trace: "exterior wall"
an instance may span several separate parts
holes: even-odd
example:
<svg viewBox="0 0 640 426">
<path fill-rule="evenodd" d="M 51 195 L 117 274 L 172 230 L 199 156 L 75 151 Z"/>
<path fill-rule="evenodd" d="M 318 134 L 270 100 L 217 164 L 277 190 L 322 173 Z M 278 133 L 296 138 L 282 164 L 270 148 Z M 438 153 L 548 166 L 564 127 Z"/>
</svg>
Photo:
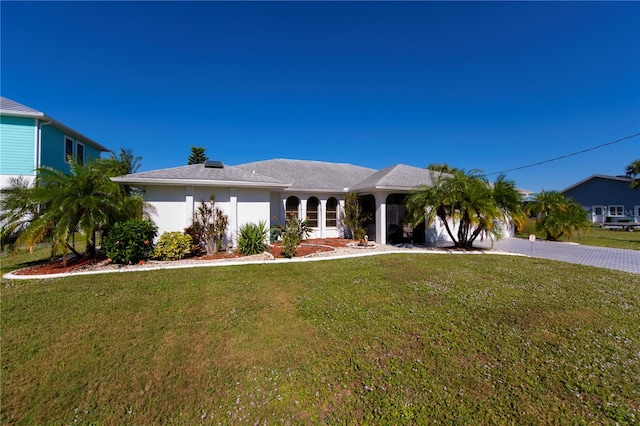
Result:
<svg viewBox="0 0 640 426">
<path fill-rule="evenodd" d="M 175 186 L 145 186 L 145 201 L 154 207 L 156 213 L 152 213 L 151 218 L 158 227 L 158 235 L 168 232 L 176 231 L 181 232 L 190 225 L 196 210 L 202 200 L 208 201 L 211 194 L 214 194 L 216 206 L 220 208 L 228 218 L 227 242 L 236 245 L 237 237 L 240 228 L 247 223 L 258 223 L 263 221 L 269 224 L 270 204 L 270 194 L 268 190 L 258 189 L 230 188 Z"/>
<path fill-rule="evenodd" d="M 596 206 L 603 206 L 606 212 L 607 206 L 618 205 L 624 206 L 625 216 L 633 218 L 633 212 L 634 206 L 640 206 L 640 190 L 631 189 L 628 182 L 607 179 L 596 177 L 574 188 L 564 192 L 564 195 L 574 199 L 583 206 L 588 213 L 593 217 L 592 207 Z"/>
<path fill-rule="evenodd" d="M 270 194 L 268 190 L 261 189 L 239 188 L 236 190 L 237 196 L 237 207 L 234 219 L 235 226 L 229 228 L 231 240 L 235 246 L 237 243 L 237 238 L 241 227 L 246 224 L 251 223 L 257 224 L 264 221 L 268 227 L 270 223 Z M 233 220 L 230 216 L 230 222 Z"/>
<path fill-rule="evenodd" d="M 85 164 L 91 159 L 99 158 L 101 154 L 99 150 L 88 144 L 86 140 L 82 139 L 76 138 L 51 125 L 43 125 L 41 128 L 41 136 L 42 140 L 41 145 L 40 163 L 44 166 L 48 166 L 69 173 L 70 171 L 69 165 L 65 160 L 65 136 L 74 140 L 74 156 L 75 154 L 75 148 L 79 142 L 84 145 L 84 160 Z"/>
<path fill-rule="evenodd" d="M 148 186 L 144 188 L 145 192 L 145 201 L 149 203 L 155 210 L 151 215 L 151 219 L 158 227 L 158 235 L 162 235 L 165 232 L 177 231 L 182 232 L 188 225 L 192 216 L 188 213 L 186 199 L 187 195 L 187 191 L 185 187 L 169 186 Z"/>
<path fill-rule="evenodd" d="M 36 164 L 36 134 L 37 128 L 36 123 L 36 119 L 32 118 L 0 116 L 0 173 L 3 175 L 23 175 L 34 176 Z"/>
<path fill-rule="evenodd" d="M 39 119 L 26 117 L 0 116 L 0 187 L 6 187 L 10 176 L 24 176 L 34 178 L 36 167 L 47 166 L 69 173 L 70 169 L 68 164 L 64 161 L 65 143 L 65 133 L 51 125 L 44 124 L 40 125 L 40 136 L 38 134 L 39 126 Z M 84 159 L 85 163 L 90 159 L 99 158 L 102 153 L 83 139 L 72 138 L 75 144 L 80 143 L 84 145 Z M 38 137 L 40 137 L 40 143 L 38 148 Z"/>
</svg>

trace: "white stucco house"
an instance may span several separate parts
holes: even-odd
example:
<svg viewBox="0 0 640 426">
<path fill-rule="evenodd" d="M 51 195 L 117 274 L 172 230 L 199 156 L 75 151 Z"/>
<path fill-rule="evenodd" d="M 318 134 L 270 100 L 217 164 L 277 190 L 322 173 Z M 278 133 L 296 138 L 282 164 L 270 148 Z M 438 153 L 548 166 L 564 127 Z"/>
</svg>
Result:
<svg viewBox="0 0 640 426">
<path fill-rule="evenodd" d="M 235 245 L 239 230 L 244 224 L 264 221 L 268 226 L 283 224 L 286 214 L 295 214 L 300 218 L 308 218 L 312 230 L 311 238 L 328 238 L 345 236 L 341 218 L 346 193 L 355 191 L 360 197 L 361 205 L 369 217 L 366 227 L 369 240 L 382 244 L 407 242 L 422 243 L 434 243 L 449 240 L 444 227 L 438 220 L 427 230 L 423 225 L 415 229 L 408 224 L 403 223 L 405 216 L 404 199 L 417 185 L 432 185 L 433 171 L 401 164 L 378 170 L 349 164 L 301 160 L 273 159 L 230 166 L 217 161 L 138 173 L 112 178 L 117 182 L 134 186 L 143 189 L 145 200 L 156 209 L 152 217 L 159 229 L 159 234 L 171 231 L 182 231 L 189 225 L 200 202 L 209 200 L 211 193 L 215 196 L 216 205 L 228 216 L 228 241 Z"/>
</svg>

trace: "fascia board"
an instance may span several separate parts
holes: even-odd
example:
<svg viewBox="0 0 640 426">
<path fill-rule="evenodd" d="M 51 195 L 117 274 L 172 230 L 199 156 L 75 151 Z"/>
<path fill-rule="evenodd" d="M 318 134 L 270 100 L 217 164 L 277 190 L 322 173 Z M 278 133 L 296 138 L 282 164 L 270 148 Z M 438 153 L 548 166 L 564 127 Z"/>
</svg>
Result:
<svg viewBox="0 0 640 426">
<path fill-rule="evenodd" d="M 160 179 L 138 178 L 127 178 L 113 177 L 111 180 L 118 183 L 137 185 L 160 185 L 167 186 L 174 185 L 207 186 L 230 187 L 243 187 L 266 188 L 287 188 L 289 184 L 271 183 L 263 182 L 233 181 L 192 179 Z"/>
<path fill-rule="evenodd" d="M 342 193 L 346 193 L 350 191 L 343 189 L 329 189 L 307 188 L 302 188 L 294 187 L 296 188 L 287 187 L 287 189 L 285 189 L 285 192 L 308 193 L 324 193 L 331 194 Z"/>
<path fill-rule="evenodd" d="M 381 190 L 384 191 L 401 191 L 408 192 L 412 191 L 415 187 L 410 187 L 388 186 L 383 186 L 379 185 L 374 187 L 361 188 L 357 188 L 353 189 L 354 192 L 358 192 L 377 191 Z"/>
<path fill-rule="evenodd" d="M 45 117 L 44 113 L 40 112 L 34 113 L 36 112 L 25 112 L 9 110 L 0 110 L 0 115 L 5 116 L 11 116 L 29 118 L 41 118 Z"/>
</svg>

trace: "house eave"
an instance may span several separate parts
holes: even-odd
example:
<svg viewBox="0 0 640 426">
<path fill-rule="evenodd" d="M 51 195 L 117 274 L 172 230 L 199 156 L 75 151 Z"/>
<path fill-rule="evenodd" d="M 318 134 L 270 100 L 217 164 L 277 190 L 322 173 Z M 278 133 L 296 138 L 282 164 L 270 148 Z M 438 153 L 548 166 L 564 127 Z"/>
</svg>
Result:
<svg viewBox="0 0 640 426">
<path fill-rule="evenodd" d="M 41 112 L 36 112 L 18 111 L 4 110 L 0 110 L 0 115 L 3 116 L 9 116 L 27 118 L 44 118 L 45 114 Z"/>
<path fill-rule="evenodd" d="M 264 188 L 286 188 L 290 185 L 288 184 L 261 182 L 238 181 L 218 180 L 196 179 L 164 179 L 160 178 L 156 179 L 142 178 L 131 178 L 113 177 L 111 180 L 118 183 L 143 186 L 141 185 L 175 186 L 188 186 L 241 187 Z"/>
<path fill-rule="evenodd" d="M 374 191 L 390 191 L 411 192 L 415 187 L 392 186 L 377 185 L 377 186 L 372 187 L 358 188 L 354 188 L 353 191 L 358 193 Z"/>
<path fill-rule="evenodd" d="M 342 188 L 344 189 L 328 189 L 324 188 L 320 189 L 316 188 L 308 188 L 292 187 L 288 186 L 284 191 L 285 192 L 308 193 L 319 193 L 328 194 L 347 193 L 349 189 Z"/>
</svg>

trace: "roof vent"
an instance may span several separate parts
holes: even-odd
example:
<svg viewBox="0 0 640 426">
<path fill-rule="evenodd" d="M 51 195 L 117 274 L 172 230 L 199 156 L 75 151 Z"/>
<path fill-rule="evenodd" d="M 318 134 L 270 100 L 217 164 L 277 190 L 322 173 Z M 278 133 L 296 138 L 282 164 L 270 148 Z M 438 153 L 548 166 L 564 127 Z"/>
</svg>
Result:
<svg viewBox="0 0 640 426">
<path fill-rule="evenodd" d="M 206 160 L 204 164 L 205 168 L 215 168 L 222 169 L 224 166 L 222 162 L 223 161 L 215 160 Z"/>
</svg>

